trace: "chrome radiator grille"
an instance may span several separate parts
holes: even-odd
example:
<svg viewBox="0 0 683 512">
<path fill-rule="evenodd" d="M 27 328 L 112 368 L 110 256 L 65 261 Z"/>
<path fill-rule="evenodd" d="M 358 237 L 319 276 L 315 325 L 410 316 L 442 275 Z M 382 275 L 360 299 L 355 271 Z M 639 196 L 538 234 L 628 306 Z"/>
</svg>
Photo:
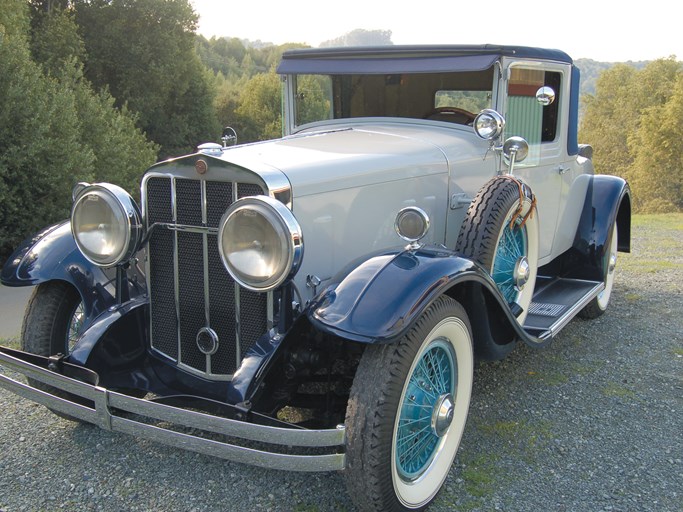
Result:
<svg viewBox="0 0 683 512">
<path fill-rule="evenodd" d="M 209 181 L 165 176 L 150 176 L 146 181 L 144 202 L 147 226 L 159 225 L 153 229 L 148 246 L 148 282 L 151 306 L 151 344 L 153 349 L 173 360 L 186 370 L 213 379 L 228 379 L 235 371 L 245 353 L 268 328 L 268 319 L 272 317 L 272 300 L 268 294 L 251 292 L 238 286 L 222 265 L 218 251 L 217 230 L 222 215 L 235 198 L 264 193 L 259 185 L 218 181 Z M 211 329 L 218 341 L 216 351 L 201 351 L 197 342 L 198 333 L 205 328 Z"/>
</svg>

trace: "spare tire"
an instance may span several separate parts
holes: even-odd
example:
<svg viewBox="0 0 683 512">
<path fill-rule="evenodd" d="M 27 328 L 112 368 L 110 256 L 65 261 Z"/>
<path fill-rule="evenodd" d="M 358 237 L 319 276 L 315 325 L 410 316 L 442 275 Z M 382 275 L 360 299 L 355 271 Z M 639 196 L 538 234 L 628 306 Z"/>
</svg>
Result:
<svg viewBox="0 0 683 512">
<path fill-rule="evenodd" d="M 494 177 L 481 188 L 469 206 L 456 243 L 456 251 L 478 263 L 489 273 L 520 324 L 524 323 L 533 296 L 538 264 L 538 220 L 535 207 L 535 199 L 529 187 L 513 177 L 508 175 Z"/>
</svg>

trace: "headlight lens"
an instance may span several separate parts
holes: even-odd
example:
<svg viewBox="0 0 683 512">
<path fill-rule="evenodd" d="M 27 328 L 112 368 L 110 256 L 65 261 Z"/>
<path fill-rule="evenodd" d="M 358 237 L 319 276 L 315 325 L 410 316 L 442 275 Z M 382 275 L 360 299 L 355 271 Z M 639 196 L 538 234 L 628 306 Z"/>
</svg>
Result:
<svg viewBox="0 0 683 512">
<path fill-rule="evenodd" d="M 80 188 L 77 192 L 71 213 L 71 230 L 78 247 L 86 259 L 98 266 L 109 267 L 127 260 L 136 252 L 142 235 L 141 217 L 137 206 L 132 198 L 126 191 L 115 185 L 107 184 L 96 184 Z"/>
<path fill-rule="evenodd" d="M 239 200 L 232 204 L 221 220 L 218 237 L 220 255 L 224 265 L 232 277 L 242 286 L 253 291 L 269 291 L 279 286 L 296 273 L 303 256 L 303 240 L 300 227 L 291 211 L 280 202 L 267 196 L 251 196 Z"/>
<path fill-rule="evenodd" d="M 409 242 L 416 242 L 423 238 L 427 233 L 429 229 L 430 223 L 428 215 L 419 207 L 410 206 L 400 210 L 395 219 L 395 229 L 398 235 L 403 239 Z"/>
<path fill-rule="evenodd" d="M 476 134 L 481 138 L 487 140 L 491 140 L 497 138 L 502 134 L 505 123 L 503 116 L 493 109 L 483 109 L 477 116 L 473 122 Z"/>
</svg>

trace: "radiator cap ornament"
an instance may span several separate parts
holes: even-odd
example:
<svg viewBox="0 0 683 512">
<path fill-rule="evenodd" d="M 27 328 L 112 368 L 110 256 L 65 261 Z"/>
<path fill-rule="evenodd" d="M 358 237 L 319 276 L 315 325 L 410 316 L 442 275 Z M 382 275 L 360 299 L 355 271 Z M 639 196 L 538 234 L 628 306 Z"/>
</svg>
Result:
<svg viewBox="0 0 683 512">
<path fill-rule="evenodd" d="M 203 175 L 208 171 L 208 165 L 206 161 L 202 159 L 200 159 L 195 162 L 195 169 L 198 174 Z"/>
</svg>

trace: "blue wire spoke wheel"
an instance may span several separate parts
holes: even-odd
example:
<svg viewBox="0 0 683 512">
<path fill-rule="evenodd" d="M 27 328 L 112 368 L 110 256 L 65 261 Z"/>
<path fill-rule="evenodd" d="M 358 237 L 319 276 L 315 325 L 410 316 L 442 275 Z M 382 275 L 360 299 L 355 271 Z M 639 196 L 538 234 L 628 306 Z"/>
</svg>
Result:
<svg viewBox="0 0 683 512">
<path fill-rule="evenodd" d="M 478 263 L 488 271 L 506 303 L 510 305 L 516 316 L 518 323 L 523 324 L 533 297 L 538 263 L 539 229 L 538 212 L 534 209 L 531 191 L 516 179 L 508 176 L 499 176 L 493 178 L 482 187 L 470 204 L 456 243 L 456 251 Z M 505 355 L 501 351 L 493 350 L 492 355 Z"/>
<path fill-rule="evenodd" d="M 440 446 L 444 430 L 453 420 L 453 398 L 456 394 L 457 372 L 456 355 L 447 340 L 437 339 L 432 342 L 423 353 L 409 379 L 400 414 L 396 439 L 396 467 L 401 478 L 407 481 L 412 481 L 421 476 L 432 461 Z"/>
<path fill-rule="evenodd" d="M 347 441 L 345 478 L 350 494 L 359 510 L 390 511 L 406 511 L 425 508 L 436 496 L 450 472 L 465 426 L 471 395 L 474 362 L 471 328 L 464 308 L 452 298 L 443 295 L 430 305 L 404 336 L 397 343 L 368 346 L 363 354 L 354 379 L 347 408 L 346 426 Z"/>
<path fill-rule="evenodd" d="M 508 303 L 518 302 L 519 296 L 530 276 L 524 273 L 528 268 L 528 244 L 526 232 L 526 226 L 522 226 L 522 219 L 518 217 L 513 223 L 512 221 L 513 211 L 506 219 L 497 244 L 491 274 L 493 279 Z"/>
</svg>

